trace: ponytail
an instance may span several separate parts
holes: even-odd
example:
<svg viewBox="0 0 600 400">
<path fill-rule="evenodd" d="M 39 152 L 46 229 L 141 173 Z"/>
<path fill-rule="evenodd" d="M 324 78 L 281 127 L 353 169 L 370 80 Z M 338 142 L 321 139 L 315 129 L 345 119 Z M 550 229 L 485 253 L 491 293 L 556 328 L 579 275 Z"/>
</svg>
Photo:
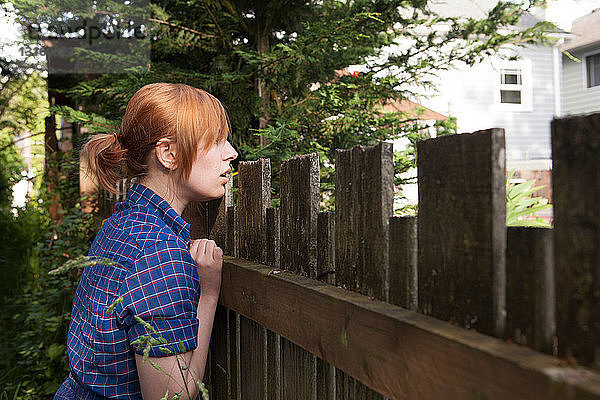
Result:
<svg viewBox="0 0 600 400">
<path fill-rule="evenodd" d="M 107 190 L 113 193 L 117 193 L 116 185 L 122 174 L 122 165 L 125 158 L 126 151 L 121 145 L 117 132 L 110 134 L 96 134 L 85 144 L 81 152 L 81 157 L 87 160 L 88 168 L 97 179 L 99 184 Z"/>
</svg>

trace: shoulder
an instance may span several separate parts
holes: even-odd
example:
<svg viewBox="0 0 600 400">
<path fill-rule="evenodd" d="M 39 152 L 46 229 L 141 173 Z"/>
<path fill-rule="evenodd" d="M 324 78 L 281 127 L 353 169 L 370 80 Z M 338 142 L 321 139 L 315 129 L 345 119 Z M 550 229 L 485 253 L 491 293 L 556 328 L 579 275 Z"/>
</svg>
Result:
<svg viewBox="0 0 600 400">
<path fill-rule="evenodd" d="M 122 231 L 127 237 L 127 241 L 142 251 L 145 249 L 153 247 L 162 242 L 172 242 L 181 247 L 186 246 L 182 238 L 175 234 L 171 228 L 157 215 L 148 208 L 134 205 L 132 207 L 116 212 L 106 221 L 107 229 Z"/>
</svg>

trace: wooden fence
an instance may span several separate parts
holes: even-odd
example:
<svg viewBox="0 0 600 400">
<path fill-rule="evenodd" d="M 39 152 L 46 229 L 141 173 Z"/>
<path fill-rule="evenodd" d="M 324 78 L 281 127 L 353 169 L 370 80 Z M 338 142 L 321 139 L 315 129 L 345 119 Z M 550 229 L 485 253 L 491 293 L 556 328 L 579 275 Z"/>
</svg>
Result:
<svg viewBox="0 0 600 400">
<path fill-rule="evenodd" d="M 212 399 L 600 399 L 600 289 L 600 114 L 556 120 L 552 122 L 553 162 L 554 229 L 505 228 L 505 149 L 502 128 L 426 140 L 418 143 L 419 217 L 392 217 L 393 160 L 391 143 L 336 151 L 335 213 L 319 212 L 319 161 L 315 154 L 292 157 L 281 166 L 280 208 L 270 208 L 270 160 L 239 163 L 237 206 L 232 206 L 231 189 L 223 200 L 189 207 L 185 214 L 197 236 L 209 234 L 226 251 L 221 298 L 215 321 L 208 370 Z"/>
</svg>

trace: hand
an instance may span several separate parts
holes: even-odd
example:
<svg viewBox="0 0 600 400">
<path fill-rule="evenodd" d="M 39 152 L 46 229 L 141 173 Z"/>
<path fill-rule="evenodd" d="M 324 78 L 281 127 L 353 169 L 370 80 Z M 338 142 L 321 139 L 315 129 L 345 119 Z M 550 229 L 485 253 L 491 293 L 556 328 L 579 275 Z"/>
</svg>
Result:
<svg viewBox="0 0 600 400">
<path fill-rule="evenodd" d="M 213 240 L 203 239 L 197 239 L 192 241 L 190 248 L 190 252 L 197 266 L 198 273 L 200 280 L 202 293 L 202 297 L 207 296 L 211 296 L 216 300 L 219 296 L 222 272 L 223 252 L 216 244 Z"/>
</svg>

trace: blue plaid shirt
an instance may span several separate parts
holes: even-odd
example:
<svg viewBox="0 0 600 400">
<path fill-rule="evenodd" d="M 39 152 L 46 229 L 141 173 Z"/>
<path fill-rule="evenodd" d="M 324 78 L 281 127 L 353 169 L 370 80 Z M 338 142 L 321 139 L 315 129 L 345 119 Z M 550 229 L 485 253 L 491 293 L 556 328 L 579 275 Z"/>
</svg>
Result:
<svg viewBox="0 0 600 400">
<path fill-rule="evenodd" d="M 71 373 L 55 395 L 55 399 L 142 399 L 134 353 L 142 354 L 147 344 L 138 349 L 134 344 L 138 339 L 163 337 L 162 343 L 148 344 L 150 356 L 159 357 L 196 348 L 198 327 L 197 307 L 200 296 L 200 284 L 195 263 L 189 251 L 190 234 L 188 225 L 166 201 L 141 184 L 133 184 L 126 201 L 117 204 L 114 214 L 105 222 L 94 240 L 89 255 L 114 260 L 118 265 L 100 262 L 85 267 L 75 295 L 67 342 Z M 134 316 L 139 317 L 151 326 L 156 332 L 139 322 Z M 117 300 L 119 301 L 112 311 L 107 308 Z"/>
</svg>

